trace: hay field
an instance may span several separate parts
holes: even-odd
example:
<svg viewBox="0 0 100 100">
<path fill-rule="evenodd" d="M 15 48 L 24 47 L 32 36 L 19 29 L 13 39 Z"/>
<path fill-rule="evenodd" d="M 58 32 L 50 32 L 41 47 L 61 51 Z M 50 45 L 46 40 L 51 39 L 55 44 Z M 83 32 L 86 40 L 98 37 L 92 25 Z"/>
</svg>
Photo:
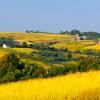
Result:
<svg viewBox="0 0 100 100">
<path fill-rule="evenodd" d="M 29 53 L 34 52 L 32 51 L 38 52 L 38 50 L 29 48 L 11 48 L 12 50 L 16 50 L 18 52 L 25 53 Z"/>
<path fill-rule="evenodd" d="M 0 33 L 0 37 L 12 38 L 16 41 L 21 43 L 25 41 L 26 42 L 30 44 L 30 43 L 37 42 L 57 42 L 66 41 L 70 40 L 73 36 L 67 35 L 53 34 L 51 34 L 47 33 L 49 34 L 41 33 L 20 33 L 22 32 L 16 33 L 12 33 L 8 32 L 10 33 Z"/>
<path fill-rule="evenodd" d="M 6 84 L 0 85 L 0 100 L 100 100 L 100 71 L 96 72 L 80 73 L 73 74 L 69 74 L 69 75 L 52 78 L 46 79 L 37 79 L 31 80 L 20 82 Z"/>
<path fill-rule="evenodd" d="M 96 50 L 100 50 L 100 44 L 96 44 L 96 45 L 86 47 L 85 49 L 91 49 Z"/>
<path fill-rule="evenodd" d="M 0 57 L 1 57 L 8 53 L 16 52 L 27 53 L 27 54 L 33 52 L 33 51 L 38 52 L 38 50 L 29 48 L 0 48 Z"/>
<path fill-rule="evenodd" d="M 75 41 L 63 42 L 57 43 L 52 45 L 52 47 L 58 48 L 61 49 L 59 48 L 68 49 L 72 51 L 73 51 L 84 48 L 85 47 L 89 46 L 94 44 L 94 42 L 90 40 L 81 40 L 79 41 Z"/>
</svg>

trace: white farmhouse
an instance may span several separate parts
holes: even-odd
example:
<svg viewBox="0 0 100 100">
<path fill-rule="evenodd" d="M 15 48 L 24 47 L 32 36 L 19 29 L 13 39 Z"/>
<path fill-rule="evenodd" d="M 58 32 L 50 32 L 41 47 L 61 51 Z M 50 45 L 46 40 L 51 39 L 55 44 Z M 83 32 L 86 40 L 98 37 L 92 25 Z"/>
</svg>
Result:
<svg viewBox="0 0 100 100">
<path fill-rule="evenodd" d="M 10 48 L 10 46 L 8 46 L 5 44 L 4 43 L 2 47 L 5 48 Z"/>
</svg>

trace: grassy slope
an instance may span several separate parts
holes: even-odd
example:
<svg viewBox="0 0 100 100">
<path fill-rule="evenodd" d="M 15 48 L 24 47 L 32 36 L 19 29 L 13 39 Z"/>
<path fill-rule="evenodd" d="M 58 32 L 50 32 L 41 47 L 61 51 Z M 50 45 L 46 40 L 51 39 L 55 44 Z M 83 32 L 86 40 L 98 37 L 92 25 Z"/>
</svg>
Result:
<svg viewBox="0 0 100 100">
<path fill-rule="evenodd" d="M 100 98 L 100 70 L 99 72 L 95 72 L 81 73 L 72 74 L 65 76 L 58 77 L 54 78 L 46 79 L 36 79 L 27 81 L 12 83 L 8 84 L 0 85 L 0 100 L 68 100 L 99 100 Z"/>
<path fill-rule="evenodd" d="M 38 50 L 27 48 L 0 48 L 0 57 L 3 56 L 8 53 L 16 52 L 27 53 L 31 53 L 33 51 L 38 52 Z"/>
<path fill-rule="evenodd" d="M 33 60 L 27 59 L 21 59 L 21 61 L 25 62 L 27 64 L 35 64 L 39 66 L 37 67 L 43 67 L 41 68 L 47 69 L 51 67 L 52 66 L 50 66 L 42 61 Z"/>
<path fill-rule="evenodd" d="M 85 49 L 89 49 L 100 50 L 100 44 L 96 44 L 96 45 L 86 47 Z"/>
<path fill-rule="evenodd" d="M 29 48 L 11 48 L 12 50 L 16 50 L 17 52 L 26 53 L 31 53 L 33 51 L 38 52 L 38 50 Z"/>
<path fill-rule="evenodd" d="M 75 50 L 81 49 L 90 45 L 93 45 L 95 43 L 93 41 L 89 40 L 83 40 L 79 41 L 75 41 L 63 42 L 57 43 L 53 45 L 52 46 L 52 47 L 59 48 L 64 48 L 65 49 L 66 48 L 72 51 L 76 51 Z"/>
<path fill-rule="evenodd" d="M 26 41 L 27 43 L 38 42 L 50 42 L 48 41 L 54 42 L 67 41 L 73 37 L 73 36 L 66 35 L 52 34 L 47 34 L 43 33 L 45 34 L 41 33 L 0 33 L 0 37 L 12 38 L 17 41 L 22 43 L 22 42 Z"/>
</svg>

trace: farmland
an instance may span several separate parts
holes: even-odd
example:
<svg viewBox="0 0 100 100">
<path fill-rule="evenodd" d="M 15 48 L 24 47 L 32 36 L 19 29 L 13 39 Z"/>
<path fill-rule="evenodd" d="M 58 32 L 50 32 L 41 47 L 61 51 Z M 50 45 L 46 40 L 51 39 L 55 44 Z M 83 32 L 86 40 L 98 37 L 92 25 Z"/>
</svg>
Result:
<svg viewBox="0 0 100 100">
<path fill-rule="evenodd" d="M 0 48 L 0 56 L 2 56 L 8 53 L 15 52 L 30 53 L 33 51 L 38 52 L 38 50 L 27 48 L 5 48 L 7 49 L 3 48 Z"/>
<path fill-rule="evenodd" d="M 100 100 L 100 27 L 99 29 L 100 23 L 100 0 L 1 0 L 0 5 L 0 100 Z"/>
<path fill-rule="evenodd" d="M 65 76 L 55 77 L 56 78 L 41 79 L 37 79 L 31 80 L 20 82 L 21 81 L 14 83 L 0 85 L 0 91 L 3 91 L 1 92 L 0 93 L 0 100 L 99 100 L 100 98 L 100 71 L 96 72 L 92 71 L 94 72 L 82 73 L 70 74 Z"/>
<path fill-rule="evenodd" d="M 100 44 L 96 44 L 96 45 L 86 47 L 85 49 L 91 49 L 96 50 L 100 50 Z"/>
<path fill-rule="evenodd" d="M 78 50 L 86 47 L 90 45 L 96 44 L 92 41 L 90 40 L 87 41 L 85 40 L 81 41 L 76 41 L 72 42 L 74 41 L 64 42 L 60 42 L 53 45 L 51 46 L 53 47 L 58 48 L 61 49 L 59 48 L 68 49 L 72 51 Z"/>
<path fill-rule="evenodd" d="M 66 41 L 70 40 L 73 36 L 69 35 L 61 35 L 57 34 L 59 35 L 55 34 L 51 34 L 47 33 L 49 34 L 41 33 L 20 33 L 22 32 L 16 33 L 9 33 L 11 32 L 8 33 L 4 32 L 6 33 L 2 32 L 4 33 L 0 33 L 0 37 L 11 38 L 12 38 L 16 41 L 21 43 L 25 41 L 26 42 L 30 44 L 31 43 L 36 42 L 40 42 L 38 43 L 42 42 L 46 43 L 44 42 L 51 42 L 49 41 L 53 42 L 57 42 Z"/>
<path fill-rule="evenodd" d="M 0 94 L 0 100 L 54 100 L 99 100 L 100 98 L 100 90 L 99 92 L 100 87 L 99 83 L 100 81 L 99 76 L 100 78 L 100 51 L 99 53 L 100 48 L 100 44 L 95 40 L 90 39 L 84 40 L 73 40 L 74 35 L 69 35 L 42 33 L 6 33 L 2 32 L 4 33 L 0 33 L 0 65 L 0 91 L 2 91 Z M 4 44 L 4 43 L 9 45 L 10 43 L 10 47 L 6 48 L 2 48 L 2 44 Z"/>
</svg>

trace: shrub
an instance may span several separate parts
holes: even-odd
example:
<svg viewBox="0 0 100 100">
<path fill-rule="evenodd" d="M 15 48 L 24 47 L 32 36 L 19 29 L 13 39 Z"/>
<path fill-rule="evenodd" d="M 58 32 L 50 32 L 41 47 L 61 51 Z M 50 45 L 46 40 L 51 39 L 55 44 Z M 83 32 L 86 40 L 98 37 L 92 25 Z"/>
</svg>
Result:
<svg viewBox="0 0 100 100">
<path fill-rule="evenodd" d="M 19 58 L 13 53 L 8 53 L 10 54 L 6 54 L 1 60 L 0 58 L 0 68 L 4 70 L 4 72 L 11 71 L 15 71 L 15 68 L 16 70 L 19 65 Z"/>
</svg>

